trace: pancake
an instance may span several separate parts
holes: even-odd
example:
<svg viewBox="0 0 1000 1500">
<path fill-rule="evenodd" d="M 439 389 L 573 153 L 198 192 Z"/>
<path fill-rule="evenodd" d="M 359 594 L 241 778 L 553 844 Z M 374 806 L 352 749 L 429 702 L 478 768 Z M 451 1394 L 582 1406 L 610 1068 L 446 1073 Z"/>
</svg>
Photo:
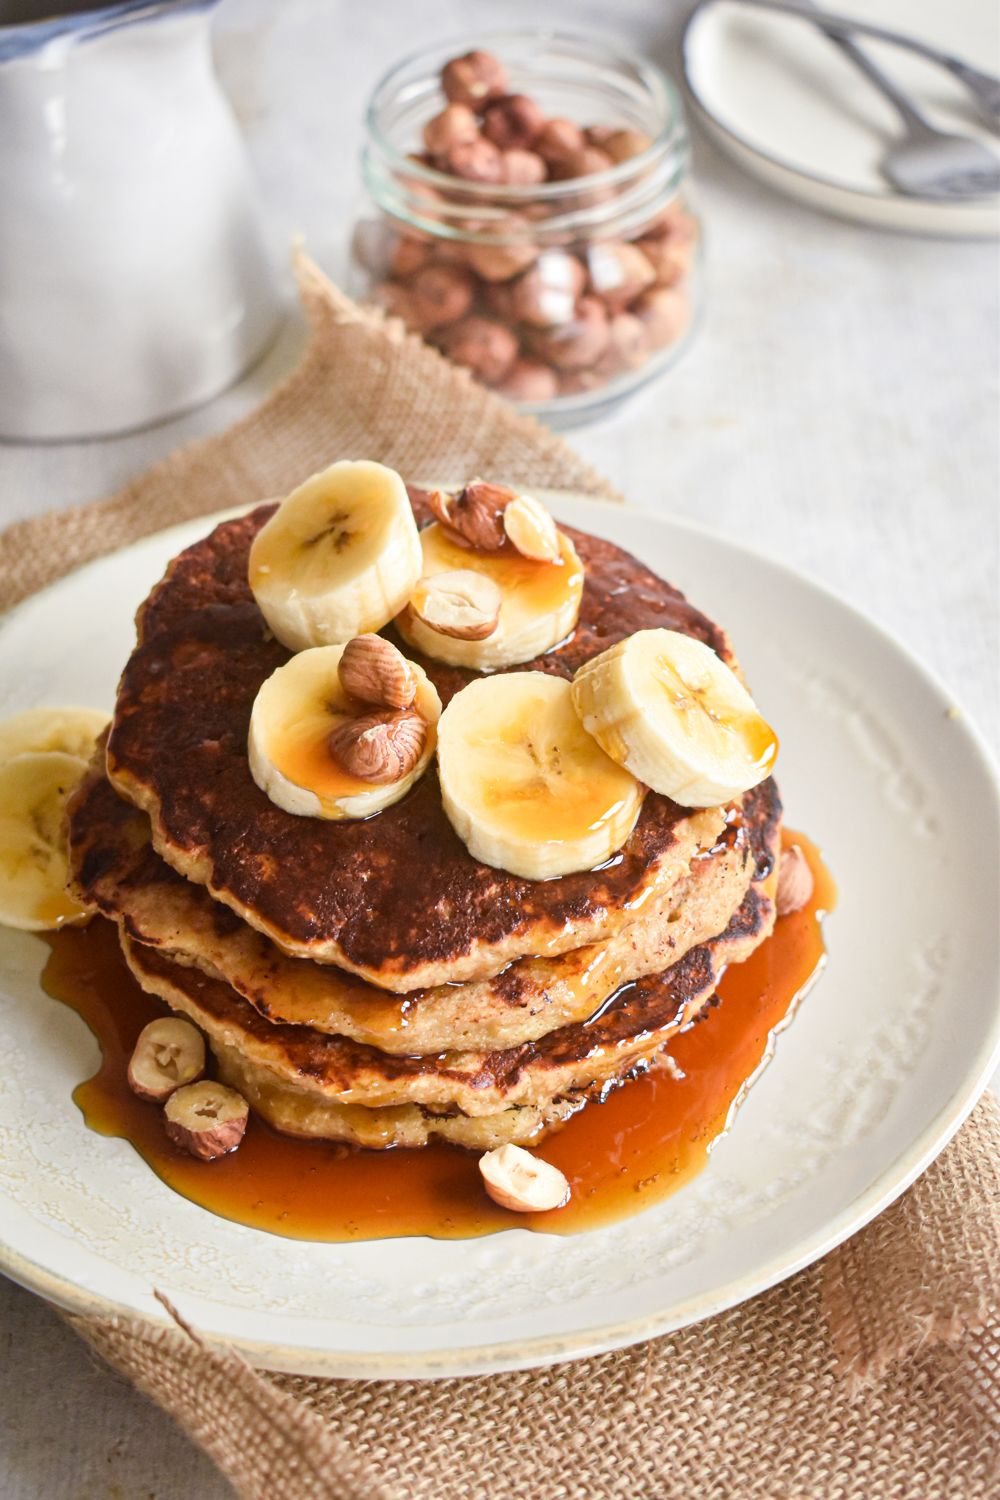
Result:
<svg viewBox="0 0 1000 1500">
<path fill-rule="evenodd" d="M 476 862 L 455 835 L 443 811 L 436 775 L 429 770 L 405 798 L 368 821 L 336 822 L 295 817 L 272 804 L 251 778 L 246 751 L 250 712 L 257 689 L 290 655 L 269 634 L 246 581 L 249 544 L 275 508 L 265 505 L 247 517 L 227 522 L 175 559 L 139 614 L 139 640 L 122 677 L 106 759 L 114 788 L 149 815 L 155 848 L 175 870 L 197 883 L 288 953 L 342 968 L 399 993 L 492 975 L 523 955 L 554 955 L 615 936 L 646 900 L 667 891 L 688 872 L 693 856 L 715 844 L 725 821 L 720 808 L 692 811 L 650 792 L 626 846 L 602 869 L 535 883 Z M 581 663 L 638 629 L 663 626 L 697 637 L 735 665 L 725 634 L 636 559 L 608 542 L 568 529 L 587 571 L 579 624 L 566 643 L 518 670 L 541 670 L 569 677 Z M 417 657 L 446 702 L 473 674 Z"/>
<path fill-rule="evenodd" d="M 749 838 L 740 815 L 733 816 L 713 850 L 696 858 L 697 878 L 687 872 L 665 895 L 651 899 L 614 938 L 557 956 L 518 960 L 497 976 L 395 996 L 337 968 L 288 956 L 198 886 L 180 876 L 152 850 L 147 817 L 116 794 L 104 775 L 101 750 L 69 809 L 74 892 L 81 901 L 122 922 L 130 937 L 228 984 L 268 1020 L 308 1026 L 399 1054 L 502 1048 L 537 1039 L 549 1031 L 586 1018 L 620 985 L 664 969 L 695 945 L 721 932 L 742 900 L 754 870 Z"/>
<path fill-rule="evenodd" d="M 408 1103 L 457 1108 L 469 1115 L 488 1114 L 515 1104 L 532 1105 L 618 1076 L 654 1053 L 710 999 L 723 968 L 746 957 L 770 932 L 774 922 L 773 886 L 781 812 L 768 782 L 747 797 L 748 830 L 758 873 L 723 933 L 693 948 L 671 967 L 623 986 L 587 1021 L 556 1029 L 535 1041 L 504 1049 L 401 1057 L 308 1027 L 269 1022 L 225 983 L 122 935 L 124 956 L 142 987 L 197 1022 L 213 1046 L 220 1043 L 289 1084 L 340 1103 L 380 1106 Z"/>
</svg>

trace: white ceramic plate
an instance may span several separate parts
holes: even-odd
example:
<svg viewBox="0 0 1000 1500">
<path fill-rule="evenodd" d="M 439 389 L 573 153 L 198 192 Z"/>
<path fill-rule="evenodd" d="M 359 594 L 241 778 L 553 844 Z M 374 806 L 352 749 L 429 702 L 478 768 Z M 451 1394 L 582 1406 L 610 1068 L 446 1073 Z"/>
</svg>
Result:
<svg viewBox="0 0 1000 1500">
<path fill-rule="evenodd" d="M 540 1364 L 623 1345 L 713 1314 L 784 1278 L 849 1235 L 903 1190 L 958 1128 L 990 1073 L 998 1041 L 997 788 L 986 754 L 941 687 L 893 641 L 844 604 L 789 570 L 702 530 L 568 499 L 559 515 L 633 549 L 731 630 L 763 710 L 782 735 L 780 782 L 789 820 L 820 841 L 840 887 L 840 905 L 827 925 L 831 961 L 704 1173 L 680 1193 L 629 1221 L 569 1238 L 514 1231 L 464 1243 L 413 1239 L 346 1245 L 287 1241 L 213 1217 L 162 1185 L 126 1143 L 89 1133 L 71 1100 L 71 1089 L 97 1065 L 97 1044 L 76 1014 L 43 996 L 37 982 L 47 949 L 31 935 L 0 933 L 0 1002 L 5 1052 L 0 1077 L 0 1267 L 27 1286 L 78 1312 L 137 1312 L 162 1323 L 157 1287 L 211 1340 L 230 1341 L 260 1365 L 318 1374 L 381 1377 L 475 1373 Z M 109 704 L 133 635 L 132 612 L 175 552 L 207 529 L 205 522 L 170 531 L 87 567 L 23 605 L 0 631 L 0 715 L 38 702 Z"/>
<path fill-rule="evenodd" d="M 995 197 L 962 204 L 911 198 L 895 193 L 879 174 L 878 160 L 902 129 L 895 111 L 830 40 L 807 22 L 743 5 L 739 0 L 721 0 L 693 13 L 684 36 L 684 69 L 689 90 L 708 131 L 742 166 L 777 189 L 825 211 L 883 226 L 937 235 L 987 237 L 1000 230 L 1000 204 Z M 906 33 L 987 70 L 998 71 L 1000 52 L 1000 11 L 986 0 L 868 0 L 863 6 L 829 0 L 828 8 Z M 986 127 L 965 90 L 948 72 L 902 49 L 857 39 L 941 129 L 977 136 L 997 152 L 1000 143 Z"/>
</svg>

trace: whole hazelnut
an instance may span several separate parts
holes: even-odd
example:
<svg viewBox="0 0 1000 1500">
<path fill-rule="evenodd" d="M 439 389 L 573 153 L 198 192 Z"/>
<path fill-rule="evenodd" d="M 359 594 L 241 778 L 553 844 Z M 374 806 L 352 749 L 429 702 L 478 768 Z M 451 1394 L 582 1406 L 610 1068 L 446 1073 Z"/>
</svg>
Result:
<svg viewBox="0 0 1000 1500">
<path fill-rule="evenodd" d="M 521 276 L 514 288 L 513 303 L 515 314 L 518 320 L 533 327 L 542 329 L 568 323 L 574 316 L 577 300 L 584 287 L 586 277 L 583 266 L 577 258 L 562 250 L 550 249 L 542 252 L 531 269 Z"/>
<path fill-rule="evenodd" d="M 427 149 L 437 164 L 448 157 L 455 147 L 479 140 L 479 130 L 475 115 L 465 104 L 452 103 L 424 125 L 423 136 Z"/>
<path fill-rule="evenodd" d="M 588 127 L 585 131 L 585 137 L 587 144 L 605 150 L 608 139 L 616 133 L 616 127 L 605 125 L 595 125 Z"/>
<path fill-rule="evenodd" d="M 566 163 L 575 157 L 584 148 L 586 143 L 580 127 L 570 120 L 560 117 L 554 117 L 545 122 L 532 144 L 535 151 L 542 156 L 554 176 L 561 176 Z"/>
<path fill-rule="evenodd" d="M 543 159 L 533 151 L 515 148 L 503 151 L 503 180 L 506 185 L 527 186 L 535 186 L 546 180 L 547 168 Z"/>
<path fill-rule="evenodd" d="M 642 131 L 630 128 L 625 128 L 611 132 L 602 143 L 602 148 L 616 164 L 629 160 L 649 149 L 652 143 L 650 136 Z"/>
<path fill-rule="evenodd" d="M 508 323 L 515 323 L 517 319 L 513 303 L 514 287 L 511 282 L 494 282 L 484 281 L 479 287 L 479 295 L 486 308 L 499 320 Z"/>
<path fill-rule="evenodd" d="M 609 322 L 606 310 L 599 299 L 586 295 L 579 300 L 572 319 L 558 327 L 548 329 L 533 336 L 532 343 L 534 352 L 561 371 L 579 371 L 594 365 L 604 353 L 609 343 Z"/>
<path fill-rule="evenodd" d="M 476 315 L 468 315 L 447 328 L 442 337 L 443 350 L 453 361 L 466 367 L 487 384 L 497 384 L 506 376 L 515 361 L 518 351 L 518 342 L 514 333 L 504 325 L 492 319 Z"/>
<path fill-rule="evenodd" d="M 486 221 L 466 221 L 465 228 L 469 231 L 490 236 L 486 242 L 467 242 L 462 245 L 463 259 L 486 283 L 504 282 L 523 271 L 535 261 L 539 253 L 527 221 L 520 214 L 509 214 L 503 218 Z"/>
<path fill-rule="evenodd" d="M 684 332 L 689 320 L 689 306 L 686 294 L 679 287 L 653 287 L 636 300 L 631 310 L 644 325 L 652 345 L 658 348 L 676 342 Z"/>
<path fill-rule="evenodd" d="M 498 100 L 487 108 L 483 117 L 482 133 L 502 150 L 529 148 L 545 123 L 544 112 L 535 100 L 525 94 L 512 94 Z"/>
<path fill-rule="evenodd" d="M 588 177 L 607 170 L 614 165 L 610 156 L 600 148 L 585 144 L 578 151 L 568 156 L 555 174 L 562 179 L 571 179 Z"/>
<path fill-rule="evenodd" d="M 609 339 L 608 346 L 597 367 L 600 373 L 606 374 L 609 378 L 620 373 L 637 368 L 645 362 L 651 351 L 650 336 L 644 323 L 631 312 L 622 311 L 614 314 L 609 321 Z"/>
<path fill-rule="evenodd" d="M 558 393 L 558 379 L 551 367 L 539 361 L 525 358 L 517 360 L 509 373 L 499 385 L 498 390 L 510 400 L 526 402 L 544 402 L 553 399 Z"/>
<path fill-rule="evenodd" d="M 698 222 L 679 199 L 675 199 L 659 212 L 640 232 L 643 239 L 675 236 L 692 241 L 698 239 Z"/>
<path fill-rule="evenodd" d="M 434 252 L 429 242 L 406 235 L 401 235 L 395 242 L 388 259 L 388 268 L 393 275 L 404 279 L 410 276 L 428 262 Z"/>
<path fill-rule="evenodd" d="M 622 309 L 653 284 L 656 279 L 654 269 L 640 248 L 630 243 L 613 240 L 593 243 L 587 251 L 587 265 L 590 290 L 605 301 L 610 311 L 614 312 Z"/>
<path fill-rule="evenodd" d="M 495 145 L 478 135 L 475 139 L 458 143 L 442 158 L 442 168 L 453 175 L 469 181 L 498 184 L 504 180 L 504 168 L 503 155 Z"/>
<path fill-rule="evenodd" d="M 386 281 L 376 286 L 369 295 L 368 301 L 381 309 L 389 316 L 401 318 L 410 329 L 420 329 L 420 322 L 412 295 L 409 289 L 394 281 Z"/>
<path fill-rule="evenodd" d="M 410 284 L 410 291 L 416 315 L 423 329 L 432 329 L 462 317 L 470 308 L 475 293 L 472 275 L 462 267 L 431 262 L 416 272 Z"/>
<path fill-rule="evenodd" d="M 669 287 L 679 283 L 689 274 L 694 256 L 694 243 L 684 237 L 669 235 L 662 238 L 643 239 L 636 244 L 651 265 L 658 285 Z"/>
<path fill-rule="evenodd" d="M 496 56 L 483 50 L 473 50 L 463 56 L 452 59 L 444 65 L 441 75 L 442 88 L 449 101 L 467 106 L 474 109 L 481 109 L 484 104 L 505 94 L 507 86 L 506 69 Z"/>
</svg>

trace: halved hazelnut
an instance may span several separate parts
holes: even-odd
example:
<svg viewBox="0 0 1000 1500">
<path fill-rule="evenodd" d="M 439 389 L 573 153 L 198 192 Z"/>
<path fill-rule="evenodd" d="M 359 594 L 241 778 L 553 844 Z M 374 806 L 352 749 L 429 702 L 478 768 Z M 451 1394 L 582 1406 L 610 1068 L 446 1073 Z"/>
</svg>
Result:
<svg viewBox="0 0 1000 1500">
<path fill-rule="evenodd" d="M 411 611 L 431 630 L 460 640 L 481 640 L 492 634 L 497 628 L 502 600 L 501 590 L 489 577 L 471 570 L 459 569 L 432 575 L 419 581 L 410 600 Z"/>
<path fill-rule="evenodd" d="M 776 900 L 776 910 L 779 917 L 798 911 L 806 905 L 812 896 L 814 888 L 814 876 L 805 855 L 799 845 L 792 845 L 782 852 L 779 865 Z"/>
<path fill-rule="evenodd" d="M 518 552 L 531 560 L 551 562 L 558 558 L 560 550 L 558 533 L 554 519 L 543 504 L 532 496 L 520 495 L 509 503 L 503 514 L 504 529 L 509 540 Z"/>
<path fill-rule="evenodd" d="M 495 55 L 477 48 L 462 56 L 452 59 L 443 66 L 441 77 L 442 87 L 447 98 L 451 101 L 479 109 L 486 103 L 503 95 L 508 87 L 505 67 Z"/>
<path fill-rule="evenodd" d="M 563 1207 L 570 1199 L 570 1184 L 561 1170 L 516 1145 L 506 1144 L 487 1153 L 479 1159 L 479 1168 L 487 1194 L 499 1206 L 517 1212 L 543 1212 Z"/>
<path fill-rule="evenodd" d="M 213 1160 L 237 1149 L 244 1135 L 249 1115 L 248 1103 L 238 1092 L 216 1082 L 202 1081 L 177 1089 L 167 1101 L 164 1111 L 166 1134 L 175 1144 L 201 1160 Z"/>
<path fill-rule="evenodd" d="M 428 726 L 422 716 L 411 707 L 393 712 L 375 712 L 343 720 L 329 735 L 327 744 L 335 760 L 349 775 L 374 784 L 385 785 L 400 781 L 412 771 L 420 759 L 427 740 Z"/>
<path fill-rule="evenodd" d="M 442 491 L 432 491 L 428 498 L 428 504 L 436 518 L 456 534 L 458 539 L 475 550 L 491 552 L 499 550 L 504 542 L 503 514 L 506 507 L 515 497 L 515 492 L 504 485 L 492 484 L 478 478 L 472 480 L 456 494 L 450 495 Z"/>
<path fill-rule="evenodd" d="M 147 1024 L 140 1033 L 130 1060 L 127 1075 L 130 1088 L 140 1097 L 158 1102 L 166 1100 L 175 1090 L 200 1078 L 205 1069 L 205 1045 L 202 1035 L 193 1024 L 179 1017 L 163 1017 Z"/>
<path fill-rule="evenodd" d="M 338 672 L 341 684 L 350 696 L 363 702 L 395 709 L 408 708 L 413 702 L 416 692 L 416 679 L 410 663 L 391 642 L 376 634 L 364 634 L 348 642 L 339 661 Z"/>
</svg>

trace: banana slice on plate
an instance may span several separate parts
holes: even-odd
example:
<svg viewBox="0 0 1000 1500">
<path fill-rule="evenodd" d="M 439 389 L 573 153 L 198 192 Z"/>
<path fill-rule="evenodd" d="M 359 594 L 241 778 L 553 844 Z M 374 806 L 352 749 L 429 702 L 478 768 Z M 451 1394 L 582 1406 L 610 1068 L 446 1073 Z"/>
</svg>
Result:
<svg viewBox="0 0 1000 1500">
<path fill-rule="evenodd" d="M 583 728 L 573 707 L 570 682 L 538 671 L 504 674 L 472 682 L 451 699 L 438 725 L 438 766 L 443 807 L 455 831 L 476 859 L 523 877 L 539 880 L 597 867 L 627 841 L 640 812 L 644 791 L 634 777 L 610 758 Z"/>
<path fill-rule="evenodd" d="M 491 552 L 464 545 L 441 522 L 433 522 L 419 533 L 423 559 L 419 589 L 395 622 L 400 633 L 420 653 L 447 664 L 480 670 L 492 670 L 529 661 L 552 648 L 569 635 L 577 622 L 584 581 L 584 568 L 570 539 L 558 531 L 558 556 L 551 562 L 523 555 L 510 542 Z M 496 622 L 484 637 L 478 630 L 469 637 L 433 627 L 436 614 L 425 610 L 423 601 L 429 596 L 435 604 L 434 577 L 459 573 L 480 575 L 497 599 Z"/>
<path fill-rule="evenodd" d="M 269 627 L 278 640 L 292 651 L 347 641 L 360 634 L 379 630 L 405 605 L 421 572 L 422 557 L 417 529 L 404 483 L 396 472 L 378 463 L 342 461 L 311 477 L 289 495 L 256 536 L 249 555 L 249 584 Z"/>
<path fill-rule="evenodd" d="M 109 715 L 104 711 L 82 707 L 54 708 L 43 707 L 26 710 L 0 722 L 0 763 L 29 752 L 58 751 L 89 760 L 97 738 L 109 722 Z"/>
<path fill-rule="evenodd" d="M 572 685 L 573 702 L 584 727 L 616 762 L 628 768 L 639 780 L 683 806 L 705 807 L 723 804 L 763 781 L 773 769 L 779 741 L 732 670 L 706 644 L 674 631 L 655 629 L 637 632 L 586 663 L 577 672 Z"/>
<path fill-rule="evenodd" d="M 84 759 L 55 750 L 20 754 L 0 766 L 0 923 L 23 930 L 40 931 L 86 920 L 89 914 L 66 890 L 68 870 L 64 812 L 67 799 L 87 769 Z"/>
<path fill-rule="evenodd" d="M 400 800 L 428 767 L 436 746 L 436 725 L 442 709 L 437 692 L 421 668 L 379 637 L 362 638 L 377 642 L 407 667 L 413 691 L 401 707 L 398 692 L 389 703 L 376 686 L 362 699 L 346 690 L 339 668 L 347 646 L 316 647 L 300 652 L 268 678 L 258 692 L 252 709 L 248 745 L 250 769 L 257 784 L 274 803 L 292 814 L 330 819 L 365 818 Z M 356 684 L 357 676 L 348 673 L 348 681 Z"/>
</svg>

